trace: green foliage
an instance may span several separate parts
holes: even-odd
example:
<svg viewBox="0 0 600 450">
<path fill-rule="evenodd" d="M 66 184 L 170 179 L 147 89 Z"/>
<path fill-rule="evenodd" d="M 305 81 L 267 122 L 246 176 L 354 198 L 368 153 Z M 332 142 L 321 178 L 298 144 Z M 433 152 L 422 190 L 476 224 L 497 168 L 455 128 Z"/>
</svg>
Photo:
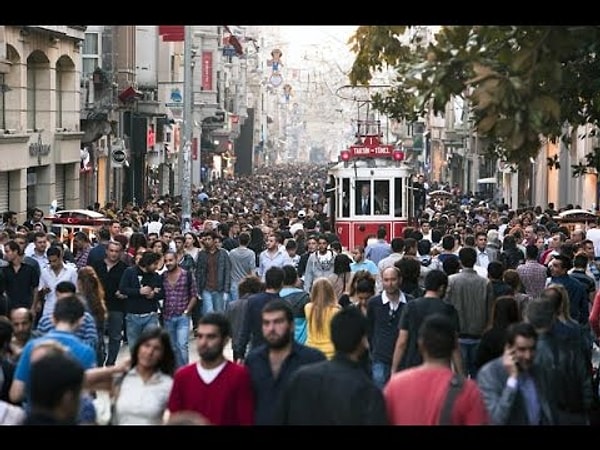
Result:
<svg viewBox="0 0 600 450">
<path fill-rule="evenodd" d="M 373 108 L 395 119 L 413 121 L 430 113 L 444 114 L 447 103 L 455 96 L 465 97 L 471 106 L 471 117 L 478 134 L 489 141 L 492 152 L 512 163 L 520 163 L 538 155 L 542 137 L 555 141 L 561 139 L 566 142 L 565 125 L 599 124 L 600 117 L 600 26 L 449 26 L 440 28 L 433 43 L 406 42 L 400 38 L 409 27 L 399 26 L 360 26 L 349 41 L 356 56 L 349 78 L 353 85 L 368 85 L 375 72 L 393 67 L 396 75 L 395 84 L 384 99 L 381 94 L 373 98 Z M 580 167 L 600 169 L 600 159 L 596 151 L 594 156 L 587 159 Z"/>
</svg>

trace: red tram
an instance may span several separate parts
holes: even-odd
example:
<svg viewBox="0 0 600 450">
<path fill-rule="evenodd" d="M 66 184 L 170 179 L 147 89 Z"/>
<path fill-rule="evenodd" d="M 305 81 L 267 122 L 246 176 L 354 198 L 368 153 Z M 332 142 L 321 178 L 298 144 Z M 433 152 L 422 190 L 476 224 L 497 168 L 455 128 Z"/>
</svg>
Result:
<svg viewBox="0 0 600 450">
<path fill-rule="evenodd" d="M 341 151 L 339 161 L 329 168 L 327 185 L 328 213 L 333 229 L 340 238 L 340 242 L 344 248 L 350 249 L 358 245 L 364 245 L 368 238 L 376 236 L 378 228 L 383 227 L 387 230 L 387 241 L 402 235 L 404 228 L 410 224 L 414 215 L 414 199 L 412 188 L 413 170 L 404 160 L 404 152 L 392 145 L 382 143 L 381 122 L 374 121 L 358 121 L 357 141 L 346 150 Z"/>
</svg>

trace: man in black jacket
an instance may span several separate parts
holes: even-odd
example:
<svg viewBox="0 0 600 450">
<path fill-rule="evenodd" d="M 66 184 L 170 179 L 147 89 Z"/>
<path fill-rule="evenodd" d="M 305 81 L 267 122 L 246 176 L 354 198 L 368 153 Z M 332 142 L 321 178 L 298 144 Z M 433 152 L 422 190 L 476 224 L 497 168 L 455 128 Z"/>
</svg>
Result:
<svg viewBox="0 0 600 450">
<path fill-rule="evenodd" d="M 535 328 L 538 336 L 535 359 L 536 364 L 549 368 L 553 387 L 551 392 L 556 396 L 558 425 L 589 425 L 589 414 L 592 404 L 593 396 L 591 375 L 592 371 L 591 363 L 584 350 L 584 341 L 578 337 L 572 337 L 556 335 L 552 332 L 553 324 L 557 320 L 554 308 L 550 300 L 542 295 L 541 299 L 529 303 L 526 313 L 527 319 Z"/>
<path fill-rule="evenodd" d="M 275 424 L 288 425 L 388 425 L 387 416 L 383 394 L 365 372 L 360 362 L 362 354 L 367 350 L 367 320 L 358 308 L 345 308 L 335 315 L 331 323 L 331 336 L 336 352 L 332 360 L 325 361 L 302 366 L 293 373 L 281 394 L 275 413 Z"/>
<path fill-rule="evenodd" d="M 123 273 L 118 289 L 120 293 L 127 296 L 125 303 L 125 316 L 127 337 L 130 351 L 132 351 L 139 335 L 147 328 L 160 325 L 158 314 L 159 306 L 159 300 L 164 300 L 164 290 L 162 278 L 156 271 L 160 255 L 151 251 L 146 251 L 135 266 L 127 268 Z"/>
</svg>

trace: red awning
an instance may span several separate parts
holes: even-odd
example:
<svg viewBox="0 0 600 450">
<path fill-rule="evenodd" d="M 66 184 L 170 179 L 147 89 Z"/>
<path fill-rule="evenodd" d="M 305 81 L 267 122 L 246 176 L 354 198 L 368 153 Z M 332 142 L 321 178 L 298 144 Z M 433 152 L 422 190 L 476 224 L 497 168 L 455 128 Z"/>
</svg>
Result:
<svg viewBox="0 0 600 450">
<path fill-rule="evenodd" d="M 184 36 L 185 34 L 183 25 L 177 25 L 175 26 L 159 26 L 158 32 L 164 42 L 180 42 L 184 41 Z"/>
</svg>

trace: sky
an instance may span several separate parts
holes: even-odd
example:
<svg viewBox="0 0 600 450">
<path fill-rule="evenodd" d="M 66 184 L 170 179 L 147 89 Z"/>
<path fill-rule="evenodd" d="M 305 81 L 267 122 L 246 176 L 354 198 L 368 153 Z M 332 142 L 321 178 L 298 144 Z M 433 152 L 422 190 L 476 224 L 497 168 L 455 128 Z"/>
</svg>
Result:
<svg viewBox="0 0 600 450">
<path fill-rule="evenodd" d="M 306 51 L 313 52 L 318 48 L 334 48 L 336 59 L 341 60 L 354 60 L 354 54 L 350 51 L 349 47 L 346 43 L 358 26 L 348 26 L 344 25 L 336 26 L 313 26 L 293 25 L 291 26 L 281 26 L 280 29 L 282 38 L 289 43 L 289 54 L 286 58 L 289 63 L 293 65 L 301 60 Z"/>
</svg>

